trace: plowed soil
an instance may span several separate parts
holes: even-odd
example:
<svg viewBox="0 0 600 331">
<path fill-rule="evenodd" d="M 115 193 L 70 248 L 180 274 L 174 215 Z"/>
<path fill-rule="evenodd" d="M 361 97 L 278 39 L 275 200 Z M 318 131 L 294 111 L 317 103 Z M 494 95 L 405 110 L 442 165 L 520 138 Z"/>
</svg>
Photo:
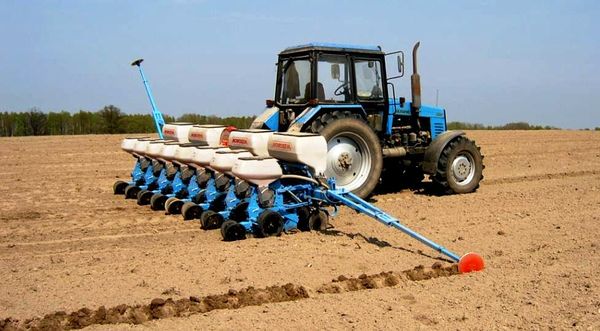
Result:
<svg viewBox="0 0 600 331">
<path fill-rule="evenodd" d="M 573 131 L 472 131 L 467 134 L 481 146 L 486 167 L 481 187 L 474 195 L 432 196 L 427 189 L 374 195 L 374 203 L 411 227 L 459 254 L 476 250 L 487 262 L 484 272 L 456 275 L 454 267 L 434 252 L 401 233 L 345 208 L 331 221 L 333 228 L 323 232 L 285 234 L 281 237 L 230 242 L 222 242 L 219 231 L 201 231 L 197 222 L 184 222 L 181 217 L 155 212 L 112 194 L 112 184 L 117 178 L 126 179 L 134 161 L 118 147 L 123 136 L 93 136 L 0 138 L 0 329 L 23 328 L 79 328 L 107 330 L 147 327 L 159 329 L 351 329 L 600 329 L 600 133 Z"/>
</svg>

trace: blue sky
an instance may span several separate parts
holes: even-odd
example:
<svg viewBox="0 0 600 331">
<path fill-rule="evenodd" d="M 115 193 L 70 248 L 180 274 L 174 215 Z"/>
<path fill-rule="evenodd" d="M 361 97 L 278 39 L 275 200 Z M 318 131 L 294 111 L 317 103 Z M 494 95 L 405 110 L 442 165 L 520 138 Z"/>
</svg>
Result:
<svg viewBox="0 0 600 331">
<path fill-rule="evenodd" d="M 127 113 L 145 113 L 150 109 L 137 72 L 129 64 L 134 58 L 145 57 L 144 67 L 159 106 L 164 113 L 175 115 L 190 113 L 229 115 L 256 115 L 263 111 L 265 99 L 273 98 L 276 54 L 287 46 L 313 41 L 380 45 L 387 51 L 401 49 L 408 51 L 420 39 L 420 68 L 424 102 L 435 104 L 435 91 L 439 89 L 439 104 L 447 109 L 448 119 L 489 124 L 520 121 L 571 128 L 600 127 L 600 1 L 330 1 L 324 0 L 284 1 L 218 1 L 204 0 L 122 1 L 114 0 L 42 1 L 0 0 L 0 111 L 20 111 L 35 107 L 48 111 L 97 110 L 108 104 L 115 104 Z M 409 79 L 405 77 L 396 83 L 397 95 L 410 96 Z"/>
</svg>

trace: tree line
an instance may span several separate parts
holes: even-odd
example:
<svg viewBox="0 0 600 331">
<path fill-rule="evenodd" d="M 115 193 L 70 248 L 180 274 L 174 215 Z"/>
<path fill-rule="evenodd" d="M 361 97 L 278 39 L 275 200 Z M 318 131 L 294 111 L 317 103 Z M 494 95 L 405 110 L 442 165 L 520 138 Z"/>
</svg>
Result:
<svg viewBox="0 0 600 331">
<path fill-rule="evenodd" d="M 134 133 L 151 133 L 156 132 L 152 116 L 148 114 L 125 114 L 117 106 L 109 105 L 95 112 L 81 110 L 75 113 L 63 111 L 45 113 L 36 108 L 23 112 L 0 112 L 0 136 L 58 135 L 101 134 Z M 255 117 L 251 116 L 229 117 L 219 117 L 214 115 L 184 114 L 178 117 L 165 115 L 165 122 L 190 122 L 196 124 L 219 124 L 232 125 L 239 128 L 248 128 Z M 496 126 L 454 121 L 448 123 L 448 130 L 555 130 L 560 128 L 550 126 L 532 125 L 526 122 L 513 122 L 502 125 Z M 600 126 L 593 129 L 600 132 Z"/>
<path fill-rule="evenodd" d="M 448 130 L 559 130 L 560 128 L 549 126 L 536 125 L 532 125 L 526 122 L 512 122 L 502 125 L 495 126 L 489 125 L 485 125 L 477 123 L 471 123 L 454 121 L 452 122 L 447 122 Z"/>
<path fill-rule="evenodd" d="M 156 132 L 152 115 L 136 114 L 125 114 L 117 106 L 109 105 L 95 112 L 81 110 L 75 113 L 63 111 L 45 113 L 36 108 L 23 112 L 0 112 L 0 136 L 61 135 L 98 134 L 137 133 L 151 133 Z M 231 125 L 241 128 L 248 128 L 255 118 L 250 116 L 230 117 L 207 116 L 194 114 L 185 114 L 179 117 L 167 116 L 163 119 L 167 122 L 190 122 L 196 124 L 222 124 Z"/>
</svg>

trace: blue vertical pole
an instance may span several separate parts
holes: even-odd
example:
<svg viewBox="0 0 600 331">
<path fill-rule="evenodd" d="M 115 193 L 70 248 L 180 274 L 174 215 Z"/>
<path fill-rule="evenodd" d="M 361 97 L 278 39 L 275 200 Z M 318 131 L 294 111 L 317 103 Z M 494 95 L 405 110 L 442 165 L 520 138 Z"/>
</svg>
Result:
<svg viewBox="0 0 600 331">
<path fill-rule="evenodd" d="M 151 104 L 152 108 L 153 119 L 157 130 L 157 132 L 160 138 L 163 139 L 162 127 L 165 125 L 165 122 L 162 114 L 157 107 L 155 102 L 148 82 L 141 67 L 141 63 L 143 62 L 143 59 L 139 59 L 131 63 L 132 66 L 137 66 L 141 75 L 147 95 Z"/>
</svg>

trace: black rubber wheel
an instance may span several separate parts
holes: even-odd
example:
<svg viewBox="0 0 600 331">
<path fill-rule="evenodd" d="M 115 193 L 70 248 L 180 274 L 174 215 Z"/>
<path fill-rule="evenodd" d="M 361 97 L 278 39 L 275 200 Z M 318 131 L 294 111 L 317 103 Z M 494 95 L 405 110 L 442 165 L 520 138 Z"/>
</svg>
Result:
<svg viewBox="0 0 600 331">
<path fill-rule="evenodd" d="M 247 210 L 249 203 L 247 202 L 239 202 L 230 212 L 229 219 L 238 222 L 246 221 L 248 218 L 248 214 Z"/>
<path fill-rule="evenodd" d="M 258 216 L 255 227 L 254 231 L 254 235 L 260 238 L 272 236 L 278 236 L 282 233 L 284 225 L 284 218 L 278 213 L 274 211 L 270 210 L 265 210 Z"/>
<path fill-rule="evenodd" d="M 175 198 L 175 199 L 170 201 L 168 205 L 166 203 L 165 206 L 165 210 L 166 208 L 168 214 L 172 214 L 173 215 L 177 214 L 181 214 L 184 202 L 180 200 Z"/>
<path fill-rule="evenodd" d="M 457 194 L 474 192 L 479 186 L 480 181 L 483 179 L 483 158 L 479 149 L 474 142 L 463 136 L 460 136 L 450 142 L 443 150 L 438 161 L 436 172 L 432 177 L 433 182 L 440 193 L 446 194 L 459 193 Z"/>
<path fill-rule="evenodd" d="M 215 211 L 221 211 L 225 210 L 226 206 L 226 200 L 227 194 L 222 194 L 218 196 L 210 203 L 210 205 L 209 209 Z"/>
<path fill-rule="evenodd" d="M 328 215 L 325 211 L 321 210 L 313 212 L 309 218 L 309 226 L 310 230 L 315 231 L 319 231 L 326 230 L 328 227 L 329 216 Z"/>
<path fill-rule="evenodd" d="M 128 199 L 134 199 L 136 198 L 138 193 L 141 189 L 138 187 L 133 185 L 129 185 L 125 188 L 124 192 L 125 198 Z"/>
<path fill-rule="evenodd" d="M 296 210 L 296 212 L 298 216 L 298 221 L 297 228 L 302 231 L 309 231 L 310 229 L 309 224 L 309 220 L 311 215 L 311 211 L 310 208 L 306 207 L 301 207 Z"/>
<path fill-rule="evenodd" d="M 128 185 L 129 185 L 128 183 L 121 180 L 117 180 L 113 185 L 113 193 L 116 195 L 121 195 L 125 193 L 125 190 Z"/>
<path fill-rule="evenodd" d="M 193 197 L 191 198 L 192 202 L 199 204 L 205 202 L 206 200 L 206 189 L 202 189 Z"/>
<path fill-rule="evenodd" d="M 156 211 L 163 210 L 164 210 L 165 206 L 165 203 L 168 197 L 160 193 L 157 193 L 151 196 L 150 203 L 151 209 Z"/>
<path fill-rule="evenodd" d="M 225 234 L 227 230 L 227 228 L 233 224 L 238 223 L 232 220 L 226 220 L 221 226 L 220 230 L 221 232 L 222 237 L 225 238 Z"/>
<path fill-rule="evenodd" d="M 141 190 L 137 195 L 137 201 L 138 205 L 146 205 L 150 204 L 151 200 L 151 199 L 154 194 L 152 191 L 145 190 Z"/>
<path fill-rule="evenodd" d="M 182 207 L 181 212 L 184 219 L 184 220 L 188 220 L 199 219 L 203 211 L 202 207 L 192 202 L 186 202 Z"/>
<path fill-rule="evenodd" d="M 211 210 L 207 210 L 202 213 L 200 220 L 201 220 L 201 228 L 205 230 L 211 230 L 219 228 L 223 224 L 224 220 L 224 219 L 221 214 Z"/>
<path fill-rule="evenodd" d="M 221 227 L 223 239 L 226 241 L 234 241 L 246 239 L 246 229 L 240 224 L 234 221 L 225 221 Z"/>
<path fill-rule="evenodd" d="M 336 177 L 337 188 L 345 188 L 362 198 L 369 196 L 379 182 L 383 164 L 383 158 L 379 139 L 369 125 L 361 119 L 344 117 L 340 119 L 324 114 L 321 119 L 322 127 L 319 132 L 326 140 L 328 145 L 327 166 L 325 173 L 326 177 Z M 349 114 L 341 113 L 336 116 L 345 116 Z"/>
<path fill-rule="evenodd" d="M 174 197 L 169 197 L 165 202 L 165 209 L 167 212 L 168 214 L 168 210 L 170 203 L 171 203 L 176 200 L 178 200 L 178 198 Z"/>
</svg>

